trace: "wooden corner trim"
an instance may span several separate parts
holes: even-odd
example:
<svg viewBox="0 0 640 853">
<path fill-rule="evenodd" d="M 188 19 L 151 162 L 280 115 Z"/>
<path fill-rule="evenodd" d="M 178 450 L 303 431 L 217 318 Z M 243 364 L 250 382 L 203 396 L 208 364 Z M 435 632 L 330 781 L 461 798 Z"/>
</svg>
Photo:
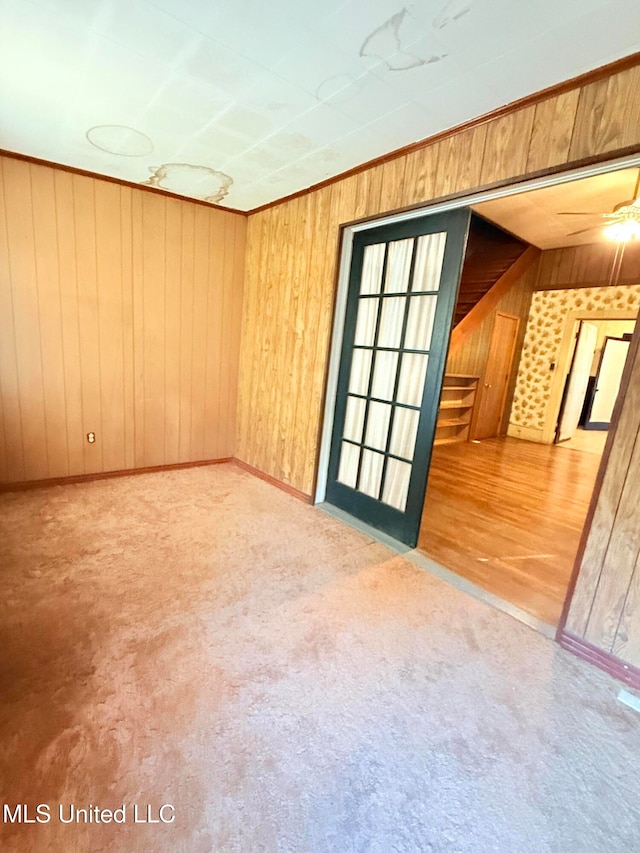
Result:
<svg viewBox="0 0 640 853">
<path fill-rule="evenodd" d="M 559 628 L 556 640 L 565 649 L 580 658 L 605 671 L 613 677 L 634 689 L 640 689 L 640 669 L 624 661 L 612 654 L 606 652 L 583 639 L 567 631 L 563 628 Z"/>
<path fill-rule="evenodd" d="M 51 168 L 85 177 L 139 190 L 144 192 L 148 192 L 168 198 L 190 203 L 226 213 L 245 217 L 249 217 L 249 212 L 236 209 L 167 191 L 161 188 L 148 185 L 74 167 L 0 148 L 0 156 L 22 161 L 36 165 Z"/>
<path fill-rule="evenodd" d="M 576 88 L 585 86 L 637 66 L 640 62 L 640 51 L 627 56 L 546 88 L 504 105 L 482 115 L 440 132 L 365 162 L 334 176 L 283 197 L 249 210 L 248 215 L 255 214 L 327 187 L 372 168 L 378 167 L 391 160 L 414 153 L 457 134 L 474 129 L 497 119 L 538 104 L 552 97 L 557 97 Z M 608 159 L 616 153 L 608 152 Z M 567 165 L 563 164 L 562 169 L 566 169 Z M 512 178 L 508 183 L 514 183 Z"/>
<path fill-rule="evenodd" d="M 64 485 L 68 485 L 129 476 L 192 468 L 227 463 L 233 461 L 231 457 L 163 465 L 112 471 L 45 479 L 0 484 L 0 493 L 29 490 Z"/>
<path fill-rule="evenodd" d="M 285 483 L 237 458 L 231 459 L 238 467 L 256 477 L 276 487 L 303 502 L 309 504 L 314 503 L 311 495 L 303 492 Z"/>
</svg>

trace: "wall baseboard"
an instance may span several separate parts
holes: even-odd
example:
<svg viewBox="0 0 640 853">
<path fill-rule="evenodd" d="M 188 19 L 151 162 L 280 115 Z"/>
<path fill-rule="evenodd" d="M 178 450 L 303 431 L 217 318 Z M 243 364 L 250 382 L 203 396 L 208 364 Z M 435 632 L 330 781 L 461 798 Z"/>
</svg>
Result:
<svg viewBox="0 0 640 853">
<path fill-rule="evenodd" d="M 147 467 L 95 473 L 12 483 L 0 484 L 0 493 L 23 491 L 49 487 L 82 483 L 115 478 L 167 471 L 178 470 L 233 462 L 240 468 L 302 501 L 310 504 L 314 502 L 311 496 L 285 483 L 234 457 L 225 457 L 217 459 L 204 460 Z"/>
<path fill-rule="evenodd" d="M 131 469 L 125 469 L 64 477 L 0 484 L 0 493 L 28 490 L 63 485 L 67 485 L 121 477 L 206 466 L 227 463 L 234 460 L 230 457 L 218 459 L 179 463 Z"/>
<path fill-rule="evenodd" d="M 235 457 L 232 461 L 243 470 L 274 486 L 296 498 L 311 505 L 313 502 L 312 496 L 297 489 L 265 473 L 243 461 Z"/>
<path fill-rule="evenodd" d="M 606 652 L 563 628 L 559 628 L 556 638 L 557 642 L 565 649 L 591 664 L 603 670 L 625 684 L 635 689 L 640 689 L 640 669 L 625 662 L 611 653 Z"/>
<path fill-rule="evenodd" d="M 548 443 L 543 440 L 543 431 L 542 429 L 508 423 L 507 436 L 538 443 Z"/>
</svg>

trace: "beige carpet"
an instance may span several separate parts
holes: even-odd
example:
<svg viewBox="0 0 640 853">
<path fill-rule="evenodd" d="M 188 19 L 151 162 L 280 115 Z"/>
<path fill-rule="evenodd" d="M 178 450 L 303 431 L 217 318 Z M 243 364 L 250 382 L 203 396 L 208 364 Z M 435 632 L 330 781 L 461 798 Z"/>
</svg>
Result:
<svg viewBox="0 0 640 853">
<path fill-rule="evenodd" d="M 372 853 L 439 851 L 637 851 L 640 826 L 640 715 L 616 702 L 618 684 L 520 623 L 451 588 L 357 532 L 228 464 L 1 496 L 2 619 L 0 625 L 0 782 L 4 804 L 50 805 L 50 823 L 0 826 L 2 851 L 122 851 Z M 57 805 L 109 809 L 126 805 L 126 824 L 60 824 Z M 132 804 L 156 817 L 162 803 L 176 808 L 173 824 L 134 824 Z"/>
</svg>

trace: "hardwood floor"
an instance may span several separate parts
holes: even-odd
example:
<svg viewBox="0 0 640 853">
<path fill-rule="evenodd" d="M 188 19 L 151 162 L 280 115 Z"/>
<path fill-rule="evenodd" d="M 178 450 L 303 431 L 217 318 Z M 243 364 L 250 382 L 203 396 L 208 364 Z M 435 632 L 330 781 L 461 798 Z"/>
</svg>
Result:
<svg viewBox="0 0 640 853">
<path fill-rule="evenodd" d="M 571 439 L 557 444 L 558 448 L 566 449 L 579 450 L 585 452 L 594 453 L 601 457 L 603 452 L 607 437 L 607 431 L 597 431 L 578 428 Z"/>
<path fill-rule="evenodd" d="M 435 447 L 433 456 L 418 546 L 420 550 L 447 568 L 548 623 L 558 623 L 600 461 L 599 455 L 504 437 L 485 440 L 479 443 L 463 442 Z"/>
</svg>

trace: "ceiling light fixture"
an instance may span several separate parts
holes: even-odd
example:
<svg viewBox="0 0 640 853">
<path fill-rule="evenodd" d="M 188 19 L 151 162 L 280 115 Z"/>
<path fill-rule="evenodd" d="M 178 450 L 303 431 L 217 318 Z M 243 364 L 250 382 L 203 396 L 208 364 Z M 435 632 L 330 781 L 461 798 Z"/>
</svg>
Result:
<svg viewBox="0 0 640 853">
<path fill-rule="evenodd" d="M 618 210 L 617 213 L 620 218 L 615 222 L 606 226 L 603 233 L 610 239 L 620 243 L 626 243 L 640 238 L 640 208 L 636 207 L 625 210 Z"/>
<path fill-rule="evenodd" d="M 612 220 L 604 229 L 605 236 L 619 244 L 623 244 L 640 238 L 640 170 L 639 168 L 632 200 L 615 205 L 613 213 L 606 217 Z"/>
<path fill-rule="evenodd" d="M 598 225 L 571 232 L 566 236 L 573 236 L 600 230 L 602 228 L 601 234 L 620 245 L 624 245 L 630 241 L 640 239 L 640 169 L 639 167 L 634 191 L 631 199 L 616 204 L 610 213 L 595 213 L 583 211 L 560 211 L 559 215 L 598 217 L 605 220 L 604 226 Z"/>
</svg>

